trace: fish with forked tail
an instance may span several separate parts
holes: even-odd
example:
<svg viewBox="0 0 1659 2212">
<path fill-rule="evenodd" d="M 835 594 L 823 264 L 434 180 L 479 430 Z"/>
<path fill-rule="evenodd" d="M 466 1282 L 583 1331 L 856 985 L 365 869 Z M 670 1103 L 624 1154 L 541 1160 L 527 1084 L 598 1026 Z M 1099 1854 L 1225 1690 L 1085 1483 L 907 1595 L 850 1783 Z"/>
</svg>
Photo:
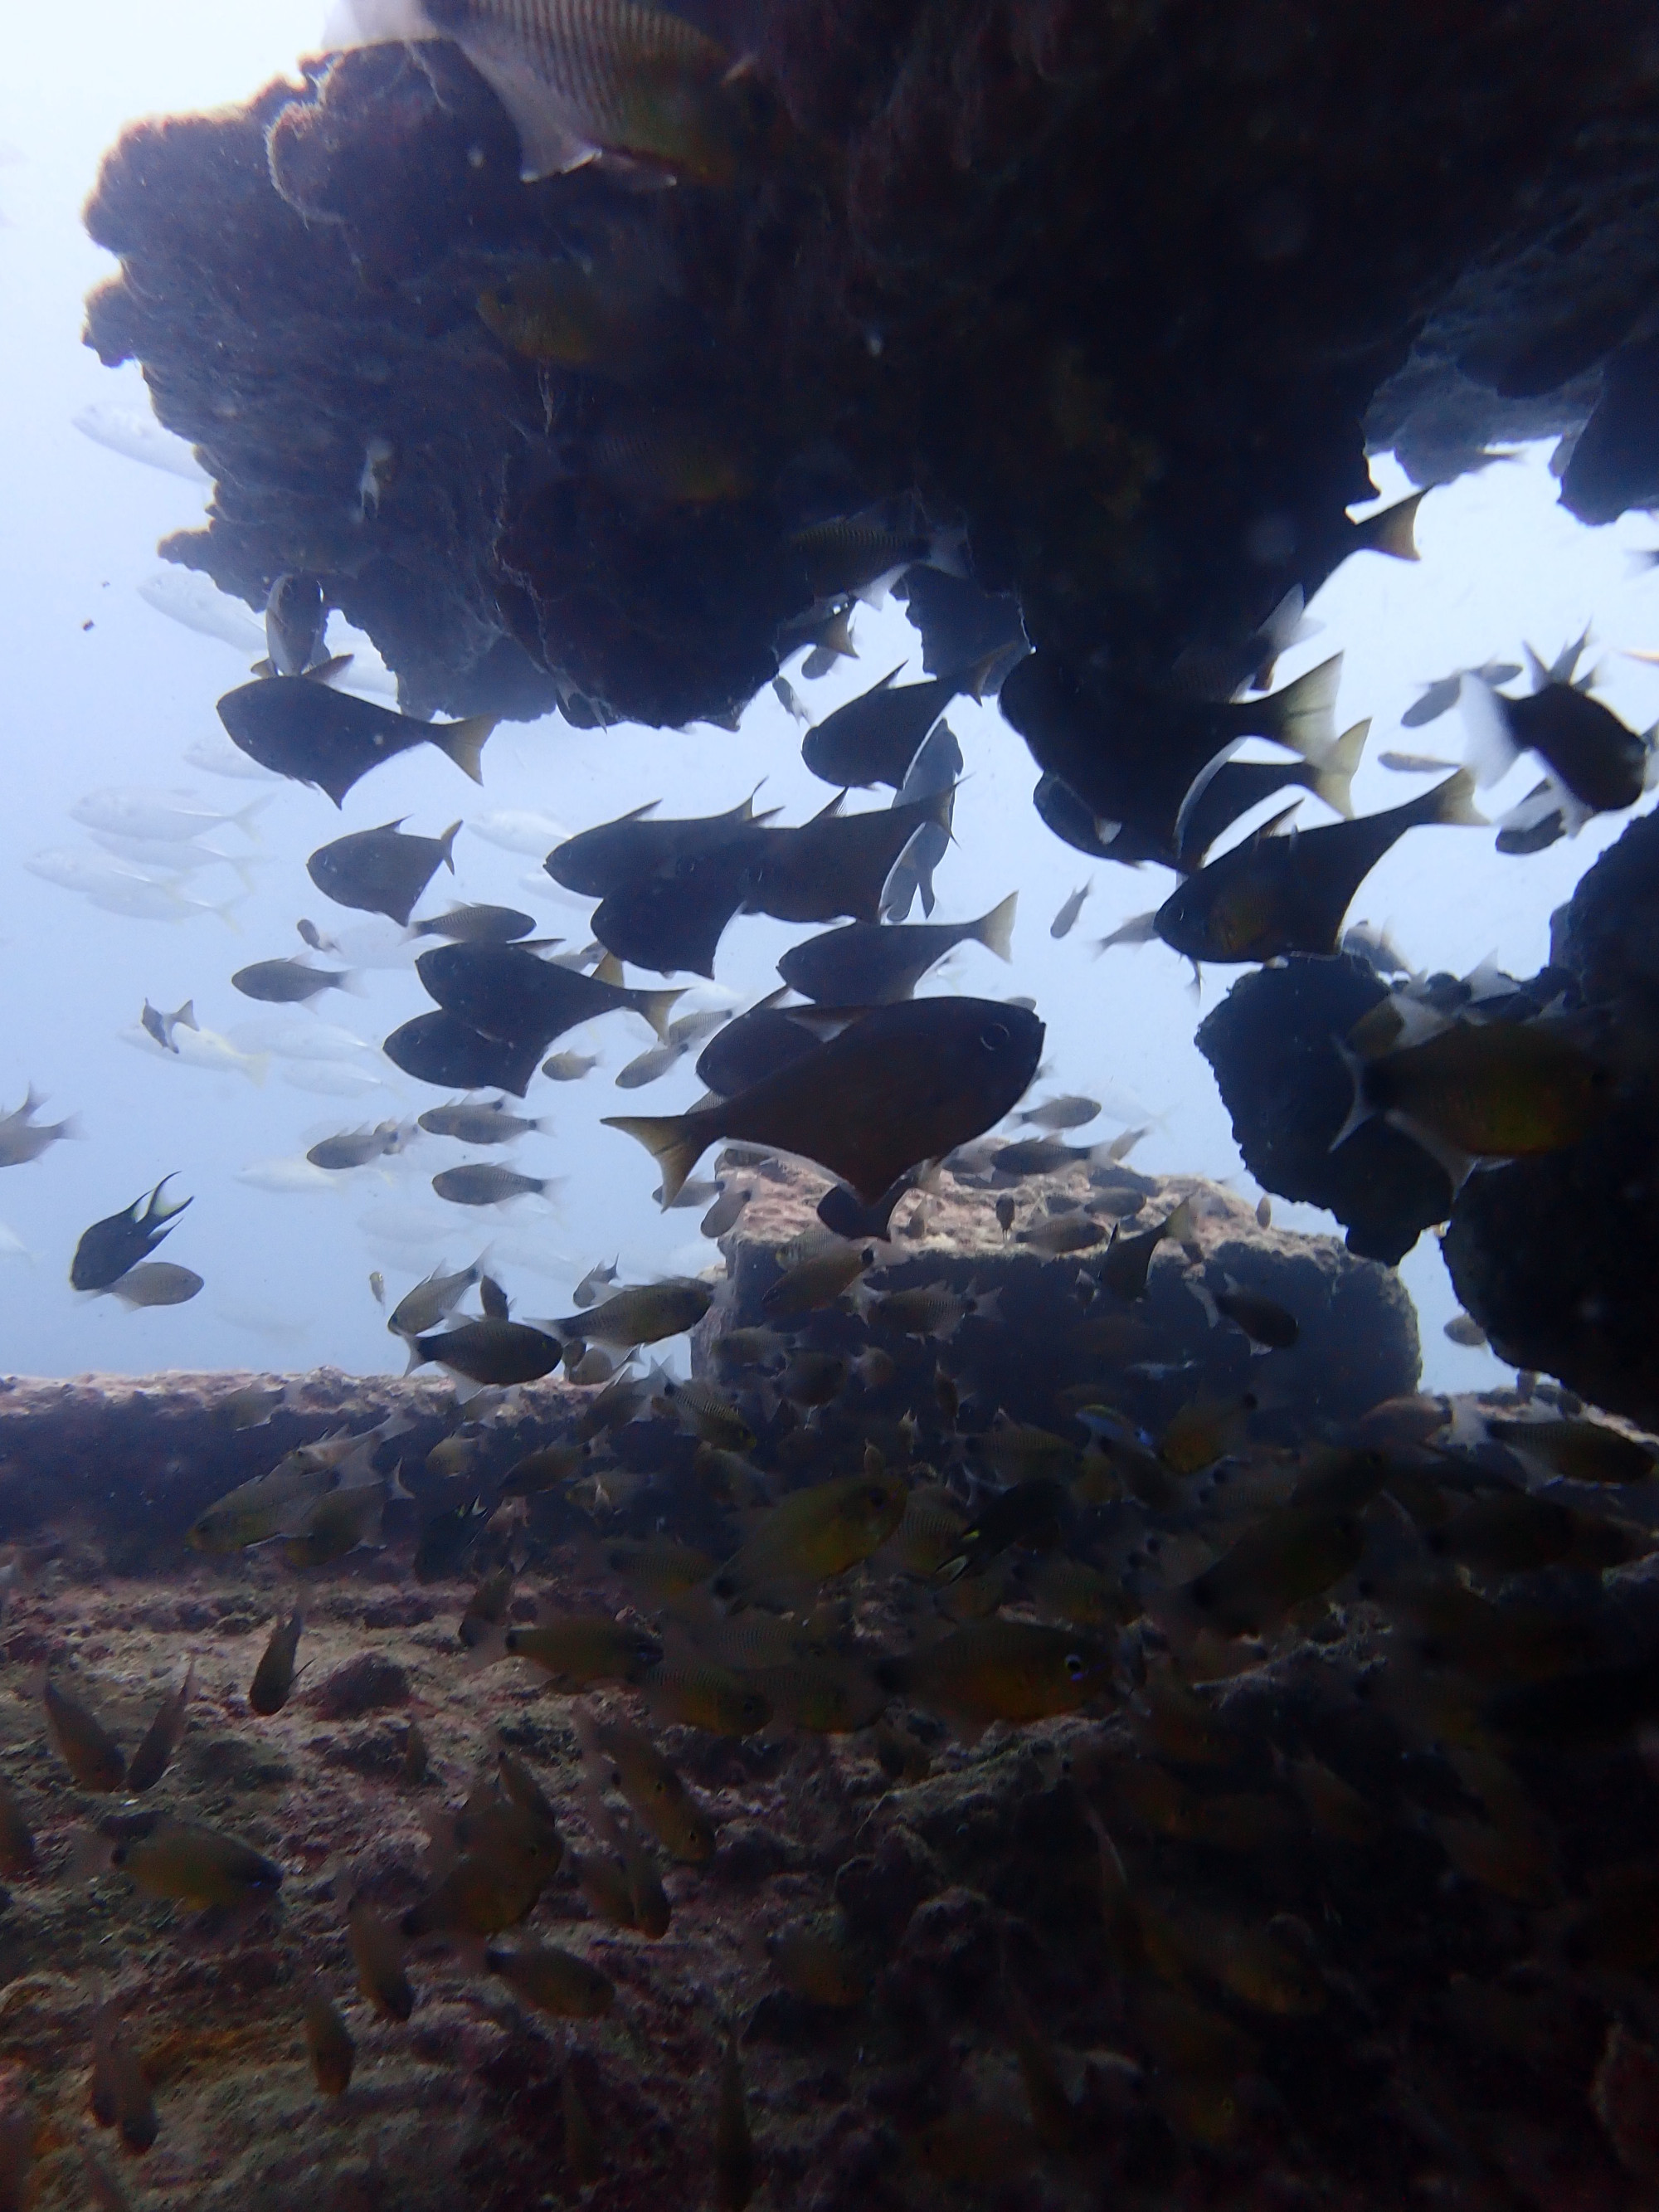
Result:
<svg viewBox="0 0 1659 2212">
<path fill-rule="evenodd" d="M 844 1181 L 866 1205 L 882 1197 L 910 1166 L 942 1156 L 991 1127 L 1024 1094 L 1040 1059 L 1045 1026 L 1026 1009 L 982 1000 L 943 998 L 876 1008 L 811 1053 L 738 1096 L 679 1117 L 606 1117 L 606 1125 L 621 1128 L 648 1148 L 662 1169 L 665 1205 L 673 1199 L 709 1144 L 725 1138 L 766 1145 L 814 1160 Z"/>
<path fill-rule="evenodd" d="M 291 780 L 317 785 L 340 806 L 354 784 L 382 762 L 421 744 L 432 744 L 476 782 L 482 782 L 480 763 L 483 746 L 495 726 L 495 716 L 477 716 L 447 724 L 424 723 L 303 677 L 273 676 L 237 688 L 217 702 L 218 715 L 233 741 L 250 759 Z"/>
</svg>

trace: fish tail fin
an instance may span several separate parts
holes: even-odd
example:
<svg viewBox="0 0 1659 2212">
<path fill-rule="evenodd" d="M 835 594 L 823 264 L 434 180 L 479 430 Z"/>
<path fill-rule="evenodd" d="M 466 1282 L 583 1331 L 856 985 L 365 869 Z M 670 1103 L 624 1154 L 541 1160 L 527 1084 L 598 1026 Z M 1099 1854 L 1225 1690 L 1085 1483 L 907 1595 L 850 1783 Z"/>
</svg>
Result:
<svg viewBox="0 0 1659 2212">
<path fill-rule="evenodd" d="M 1416 562 L 1421 558 L 1414 538 L 1414 527 L 1420 506 L 1430 488 L 1426 488 L 1377 513 L 1357 526 L 1358 536 L 1356 550 L 1375 551 L 1401 561 Z"/>
<path fill-rule="evenodd" d="M 635 994 L 637 1003 L 635 1008 L 647 1022 L 661 1042 L 668 1043 L 668 1024 L 671 1011 L 679 998 L 684 994 L 683 988 L 656 992 L 642 992 Z"/>
<path fill-rule="evenodd" d="M 682 1190 L 708 1141 L 693 1126 L 696 1116 L 621 1116 L 603 1118 L 604 1125 L 616 1127 L 644 1146 L 659 1164 L 662 1177 L 662 1206 L 665 1211 Z"/>
<path fill-rule="evenodd" d="M 1487 820 L 1473 804 L 1476 778 L 1469 769 L 1461 769 L 1425 795 L 1427 821 L 1441 825 L 1487 827 Z"/>
<path fill-rule="evenodd" d="M 959 580 L 968 580 L 967 548 L 968 532 L 966 525 L 948 527 L 936 526 L 929 532 L 929 545 L 925 563 Z"/>
<path fill-rule="evenodd" d="M 199 1032 L 199 1024 L 195 1014 L 192 999 L 186 1000 L 172 1018 L 175 1024 Z"/>
<path fill-rule="evenodd" d="M 1482 788 L 1500 780 L 1519 756 L 1504 700 L 1479 674 L 1466 672 L 1460 680 L 1458 696 L 1467 737 L 1465 760 Z"/>
<path fill-rule="evenodd" d="M 407 1340 L 408 1355 L 404 1375 L 409 1375 L 428 1363 L 430 1357 L 421 1349 L 420 1340 L 411 1336 Z"/>
<path fill-rule="evenodd" d="M 1352 1084 L 1353 1096 L 1350 1110 L 1342 1126 L 1328 1147 L 1332 1153 L 1338 1149 L 1361 1127 L 1374 1116 L 1376 1110 L 1366 1096 L 1366 1061 L 1343 1038 L 1334 1034 L 1331 1041 Z"/>
<path fill-rule="evenodd" d="M 268 655 L 250 665 L 250 674 L 262 679 L 274 677 L 276 672 Z"/>
<path fill-rule="evenodd" d="M 1016 890 L 974 926 L 974 934 L 982 945 L 1006 963 L 1012 963 L 1012 931 L 1018 895 Z"/>
<path fill-rule="evenodd" d="M 1352 781 L 1359 764 L 1370 728 L 1369 718 L 1355 724 L 1335 741 L 1329 753 L 1315 764 L 1312 787 L 1316 795 L 1343 817 L 1352 818 Z"/>
<path fill-rule="evenodd" d="M 334 980 L 334 987 L 347 994 L 366 1000 L 370 994 L 359 972 L 351 970 L 338 971 Z"/>
<path fill-rule="evenodd" d="M 970 662 L 962 672 L 960 679 L 962 689 L 977 702 L 983 703 L 989 678 L 1010 650 L 1006 644 L 993 648 Z"/>
<path fill-rule="evenodd" d="M 1185 1244 L 1193 1236 L 1194 1220 L 1191 1198 L 1188 1197 L 1182 1200 L 1162 1224 L 1162 1234 L 1164 1238 Z"/>
<path fill-rule="evenodd" d="M 625 981 L 624 970 L 622 963 L 613 953 L 605 951 L 592 970 L 594 980 L 614 988 L 623 988 Z"/>
<path fill-rule="evenodd" d="M 349 668 L 355 657 L 349 652 L 329 657 L 304 672 L 307 679 L 314 683 L 331 684 L 335 678 L 341 676 Z"/>
<path fill-rule="evenodd" d="M 450 825 L 438 841 L 442 864 L 453 874 L 454 869 L 453 849 L 454 840 L 463 824 L 459 818 Z"/>
<path fill-rule="evenodd" d="M 498 716 L 479 715 L 460 720 L 448 725 L 428 727 L 429 738 L 474 782 L 482 785 L 481 761 L 483 747 L 497 724 Z"/>
<path fill-rule="evenodd" d="M 1344 656 L 1339 652 L 1261 702 L 1259 720 L 1272 724 L 1263 733 L 1310 760 L 1318 760 L 1329 752 L 1337 742 L 1334 711 Z"/>
<path fill-rule="evenodd" d="M 1208 1328 L 1212 1330 L 1218 1327 L 1220 1317 L 1219 1310 L 1214 1294 L 1200 1277 L 1190 1276 L 1186 1279 L 1185 1286 L 1200 1304 L 1205 1314 Z"/>
</svg>

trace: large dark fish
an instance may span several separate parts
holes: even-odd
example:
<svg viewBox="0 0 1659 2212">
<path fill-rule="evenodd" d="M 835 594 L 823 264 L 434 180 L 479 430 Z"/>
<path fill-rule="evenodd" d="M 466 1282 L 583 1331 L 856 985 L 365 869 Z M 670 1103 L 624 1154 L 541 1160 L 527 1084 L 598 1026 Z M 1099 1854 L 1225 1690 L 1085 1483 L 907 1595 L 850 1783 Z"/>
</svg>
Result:
<svg viewBox="0 0 1659 2212">
<path fill-rule="evenodd" d="M 1013 893 L 990 912 L 975 921 L 957 925 L 884 925 L 855 921 L 793 946 L 778 963 L 778 973 L 791 988 L 812 1000 L 840 1006 L 889 1004 L 908 999 L 923 974 L 963 942 L 980 943 L 1005 962 L 1012 960 L 1012 931 L 1018 893 Z"/>
<path fill-rule="evenodd" d="M 1032 796 L 1035 811 L 1052 833 L 1075 850 L 1096 859 L 1115 860 L 1125 866 L 1139 866 L 1152 860 L 1170 866 L 1176 865 L 1171 835 L 1148 838 L 1122 823 L 1099 817 L 1057 775 L 1048 772 L 1041 777 Z"/>
<path fill-rule="evenodd" d="M 1284 763 L 1224 761 L 1200 776 L 1192 787 L 1178 817 L 1176 827 L 1177 859 L 1182 869 L 1194 869 L 1229 828 L 1259 803 L 1294 786 L 1309 791 L 1345 817 L 1352 818 L 1352 785 L 1369 729 L 1369 721 L 1361 721 L 1343 735 L 1328 754 L 1311 763 L 1299 758 Z"/>
<path fill-rule="evenodd" d="M 867 1203 L 883 1196 L 908 1167 L 942 1156 L 990 1127 L 1018 1101 L 1031 1080 L 1041 1054 L 1045 1025 L 1028 1009 L 969 998 L 941 998 L 875 1009 L 816 1051 L 730 1101 L 679 1117 L 608 1117 L 608 1121 L 645 1145 L 662 1167 L 664 1204 L 671 1203 L 708 1145 L 723 1138 L 769 1146 L 813 1160 L 838 1176 Z"/>
<path fill-rule="evenodd" d="M 591 917 L 593 936 L 618 959 L 663 973 L 689 972 L 713 978 L 716 950 L 725 929 L 744 900 L 753 847 L 750 842 L 737 838 L 711 850 L 681 855 L 649 877 L 629 882 L 606 896 Z"/>
<path fill-rule="evenodd" d="M 1471 738 L 1471 759 L 1483 783 L 1497 781 L 1522 750 L 1531 750 L 1543 760 L 1575 802 L 1581 819 L 1593 813 L 1622 811 L 1634 805 L 1647 787 L 1654 761 L 1649 741 L 1596 700 L 1569 682 L 1556 680 L 1533 660 L 1534 691 L 1518 701 L 1504 696 L 1474 674 L 1464 678 L 1460 695 Z"/>
<path fill-rule="evenodd" d="M 1273 959 L 1290 953 L 1334 955 L 1344 916 L 1360 884 L 1402 835 L 1413 827 L 1440 824 L 1486 825 L 1472 805 L 1473 778 L 1462 769 L 1412 802 L 1378 814 L 1282 836 L 1260 833 L 1185 880 L 1158 911 L 1153 927 L 1166 945 L 1194 961 L 1227 963 Z"/>
<path fill-rule="evenodd" d="M 801 760 L 812 775 L 842 788 L 884 785 L 898 789 L 920 745 L 937 721 L 964 690 L 978 697 L 984 664 L 962 668 L 921 683 L 895 687 L 902 663 L 867 691 L 838 708 L 805 733 Z"/>
<path fill-rule="evenodd" d="M 236 746 L 260 765 L 290 779 L 318 786 L 339 805 L 354 784 L 380 763 L 421 744 L 433 744 L 476 782 L 481 782 L 480 756 L 498 718 L 478 715 L 445 725 L 424 723 L 302 677 L 275 676 L 238 687 L 216 702 L 221 720 Z"/>
<path fill-rule="evenodd" d="M 453 1013 L 440 1010 L 416 1017 L 401 1025 L 385 1040 L 382 1049 L 393 1065 L 418 1081 L 452 1090 L 497 1089 L 522 1098 L 536 1070 L 543 1047 L 534 1039 L 502 1039 L 483 1036 Z"/>
<path fill-rule="evenodd" d="M 161 1197 L 168 1175 L 146 1196 L 137 1199 L 128 1207 L 88 1227 L 78 1241 L 70 1269 L 70 1285 L 77 1291 L 107 1291 L 139 1262 L 148 1257 L 171 1231 L 174 1217 L 194 1201 L 190 1198 L 164 1202 Z"/>
<path fill-rule="evenodd" d="M 839 797 L 807 823 L 791 828 L 765 828 L 757 831 L 757 850 L 749 870 L 746 911 L 793 922 L 831 921 L 843 917 L 872 923 L 879 920 L 882 893 L 891 870 L 918 828 L 927 823 L 950 829 L 955 791 L 947 790 L 882 811 L 842 817 Z"/>
<path fill-rule="evenodd" d="M 776 1007 L 767 1001 L 728 1023 L 704 1049 L 696 1064 L 696 1074 L 707 1089 L 723 1097 L 732 1097 L 808 1054 L 829 1037 L 861 1017 L 866 1008 Z"/>
<path fill-rule="evenodd" d="M 438 839 L 401 835 L 401 818 L 378 828 L 350 834 L 315 850 L 307 861 L 307 871 L 315 886 L 336 904 L 386 916 L 406 927 L 415 907 L 441 865 L 453 870 L 453 845 L 462 823 L 457 821 Z"/>
<path fill-rule="evenodd" d="M 545 871 L 565 889 L 601 899 L 627 885 L 669 869 L 679 860 L 717 850 L 724 845 L 744 839 L 756 827 L 752 794 L 738 806 L 720 815 L 682 820 L 650 820 L 658 801 L 650 802 L 613 821 L 584 831 L 554 848 L 544 861 Z"/>
<path fill-rule="evenodd" d="M 1337 738 L 1334 713 L 1341 661 L 1338 654 L 1276 693 L 1245 702 L 1211 702 L 1156 694 L 1091 672 L 1086 685 L 1075 670 L 1054 654 L 1038 652 L 1026 657 L 1005 679 L 1000 696 L 1002 712 L 1024 738 L 1040 769 L 1061 780 L 1097 823 L 1115 822 L 1150 849 L 1112 851 L 1117 841 L 1096 831 L 1107 857 L 1156 858 L 1175 865 L 1174 834 L 1182 802 L 1194 782 L 1224 749 L 1249 736 L 1267 738 L 1313 759 L 1327 753 Z"/>
<path fill-rule="evenodd" d="M 556 1036 L 580 1023 L 615 1011 L 641 1013 L 661 1038 L 678 992 L 636 992 L 556 964 L 519 945 L 465 943 L 444 945 L 422 955 L 416 964 L 422 983 L 439 1006 L 486 1037 L 522 1044 L 534 1039 L 535 1052 L 543 1052 Z"/>
</svg>

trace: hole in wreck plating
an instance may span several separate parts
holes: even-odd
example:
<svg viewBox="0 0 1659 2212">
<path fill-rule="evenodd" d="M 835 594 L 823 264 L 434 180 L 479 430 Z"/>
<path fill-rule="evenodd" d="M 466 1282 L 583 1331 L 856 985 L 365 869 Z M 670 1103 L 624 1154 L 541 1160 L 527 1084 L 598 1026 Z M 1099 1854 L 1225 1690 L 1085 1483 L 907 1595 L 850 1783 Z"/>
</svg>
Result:
<svg viewBox="0 0 1659 2212">
<path fill-rule="evenodd" d="M 441 1260 L 460 1265 L 488 1242 L 522 1312 L 556 1313 L 586 1267 L 619 1255 L 626 1276 L 715 1263 L 691 1213 L 656 1212 L 650 1162 L 600 1114 L 675 1111 L 696 1094 L 690 1059 L 652 1090 L 618 1096 L 609 1079 L 648 1041 L 631 1018 L 561 1040 L 601 1060 L 583 1085 L 534 1084 L 525 1109 L 548 1121 L 513 1156 L 526 1172 L 564 1178 L 555 1204 L 498 1217 L 444 1207 L 428 1178 L 465 1154 L 432 1138 L 327 1191 L 270 1191 L 266 1170 L 334 1129 L 416 1113 L 434 1097 L 368 1050 L 220 1074 L 140 1058 L 129 1036 L 141 1006 L 193 1000 L 199 1019 L 259 1059 L 281 1032 L 336 1025 L 372 1045 L 427 1003 L 383 929 L 321 908 L 302 863 L 321 838 L 406 815 L 417 830 L 523 808 L 578 830 L 655 798 L 666 815 L 729 806 L 763 780 L 763 802 L 799 821 L 827 796 L 799 763 L 799 731 L 763 690 L 734 734 L 505 725 L 490 743 L 481 793 L 428 751 L 397 760 L 334 811 L 312 790 L 205 774 L 187 755 L 219 739 L 213 701 L 243 676 L 249 653 L 165 619 L 141 596 L 157 538 L 198 520 L 205 488 L 121 457 L 72 427 L 81 410 L 146 410 L 137 371 L 105 372 L 77 341 L 81 298 L 107 267 L 76 220 L 100 154 L 132 114 L 239 98 L 313 40 L 309 5 L 229 19 L 205 7 L 174 10 L 166 46 L 99 9 L 100 69 L 72 82 L 43 70 L 40 100 L 0 97 L 0 240 L 14 331 L 4 376 L 11 517 L 3 547 L 10 744 L 1 846 L 10 989 L 0 1051 L 0 1105 L 14 1105 L 31 1081 L 84 1135 L 0 1177 L 6 1368 L 41 1374 L 222 1365 L 396 1367 L 367 1276 L 380 1269 L 392 1295 Z M 1209 970 L 1197 1003 L 1184 964 L 1158 944 L 1092 958 L 1093 939 L 1164 896 L 1167 875 L 1091 863 L 1054 841 L 1031 811 L 1030 757 L 994 708 L 960 702 L 950 716 L 967 761 L 952 848 L 939 873 L 939 920 L 966 919 L 1020 890 L 1012 969 L 969 947 L 921 987 L 1033 996 L 1046 1023 L 1053 1085 L 1103 1098 L 1102 1134 L 1150 1120 L 1137 1166 L 1217 1176 L 1254 1199 L 1192 1030 L 1239 971 Z M 1346 657 L 1338 724 L 1372 718 L 1357 810 L 1377 810 L 1420 789 L 1376 764 L 1389 744 L 1461 750 L 1457 719 L 1401 734 L 1396 725 L 1421 682 L 1531 643 L 1547 659 L 1590 622 L 1607 702 L 1639 729 L 1659 714 L 1659 678 L 1616 650 L 1654 642 L 1655 588 L 1626 557 L 1654 535 L 1643 515 L 1591 532 L 1558 507 L 1544 445 L 1430 495 L 1419 521 L 1420 566 L 1353 559 L 1311 607 L 1324 630 L 1280 662 L 1281 682 L 1340 647 Z M 1413 965 L 1463 972 L 1489 954 L 1521 975 L 1545 960 L 1549 914 L 1630 817 L 1617 817 L 1524 861 L 1496 854 L 1490 836 L 1449 830 L 1413 833 L 1368 878 L 1349 916 L 1386 927 Z M 27 869 L 41 849 L 97 849 L 71 812 L 88 791 L 123 783 L 188 790 L 228 812 L 260 802 L 246 828 L 215 836 L 230 858 L 182 884 L 212 908 L 163 922 L 116 917 Z M 70 1291 L 67 1263 L 79 1231 L 173 1170 L 196 1201 L 166 1252 L 206 1276 L 206 1293 L 179 1309 L 135 1313 Z M 229 988 L 232 969 L 291 951 L 302 912 L 368 948 L 361 997 L 331 995 L 316 1015 L 253 1006 Z M 467 827 L 443 894 L 520 904 L 572 945 L 586 940 L 586 906 L 553 887 L 532 854 L 506 851 Z M 1455 1305 L 1431 1234 L 1403 1267 L 1421 1316 L 1426 1382 L 1468 1389 L 1506 1371 L 1441 1334 Z M 805 932 L 746 918 L 726 932 L 714 988 L 694 982 L 686 1006 L 750 1004 L 774 984 L 775 957 Z M 817 718 L 904 658 L 920 672 L 920 642 L 895 602 L 856 617 L 860 658 L 799 692 Z M 1091 878 L 1093 891 L 1069 938 L 1054 942 L 1048 925 L 1069 890 Z M 1494 814 L 1528 787 L 1526 763 L 1482 802 Z M 1326 1229 L 1328 1216 L 1279 1202 L 1279 1225 Z M 1385 455 L 1373 471 L 1386 498 L 1407 486 Z M 330 645 L 374 656 L 335 616 Z"/>
</svg>

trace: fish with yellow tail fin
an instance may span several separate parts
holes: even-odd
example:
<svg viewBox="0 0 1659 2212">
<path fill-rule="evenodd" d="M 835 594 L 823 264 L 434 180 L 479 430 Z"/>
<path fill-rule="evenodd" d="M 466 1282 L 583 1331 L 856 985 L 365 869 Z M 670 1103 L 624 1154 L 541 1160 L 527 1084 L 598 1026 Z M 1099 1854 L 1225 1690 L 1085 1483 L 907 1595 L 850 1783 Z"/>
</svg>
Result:
<svg viewBox="0 0 1659 2212">
<path fill-rule="evenodd" d="M 1294 952 L 1334 954 L 1343 918 L 1363 880 L 1407 830 L 1421 826 L 1487 826 L 1473 805 L 1474 779 L 1461 769 L 1421 797 L 1382 813 L 1283 836 L 1273 835 L 1276 821 L 1187 878 L 1157 912 L 1152 927 L 1162 941 L 1192 961 L 1228 963 L 1262 962 Z"/>
<path fill-rule="evenodd" d="M 710 1144 L 723 1139 L 762 1145 L 809 1158 L 834 1173 L 871 1207 L 919 1162 L 941 1157 L 992 1127 L 1024 1095 L 1040 1059 L 1045 1028 L 1034 1013 L 1007 1003 L 963 998 L 939 998 L 874 1008 L 828 1042 L 732 1097 L 678 1117 L 605 1117 L 605 1125 L 619 1128 L 646 1146 L 661 1167 L 665 1206 L 672 1202 Z"/>
<path fill-rule="evenodd" d="M 597 159 L 704 185 L 725 185 L 735 180 L 739 131 L 730 58 L 715 42 L 680 16 L 636 0 L 336 0 L 325 27 L 325 42 L 335 48 L 400 40 L 447 40 L 453 43 L 495 93 L 520 133 L 520 174 L 527 183 L 577 169 Z"/>
</svg>

